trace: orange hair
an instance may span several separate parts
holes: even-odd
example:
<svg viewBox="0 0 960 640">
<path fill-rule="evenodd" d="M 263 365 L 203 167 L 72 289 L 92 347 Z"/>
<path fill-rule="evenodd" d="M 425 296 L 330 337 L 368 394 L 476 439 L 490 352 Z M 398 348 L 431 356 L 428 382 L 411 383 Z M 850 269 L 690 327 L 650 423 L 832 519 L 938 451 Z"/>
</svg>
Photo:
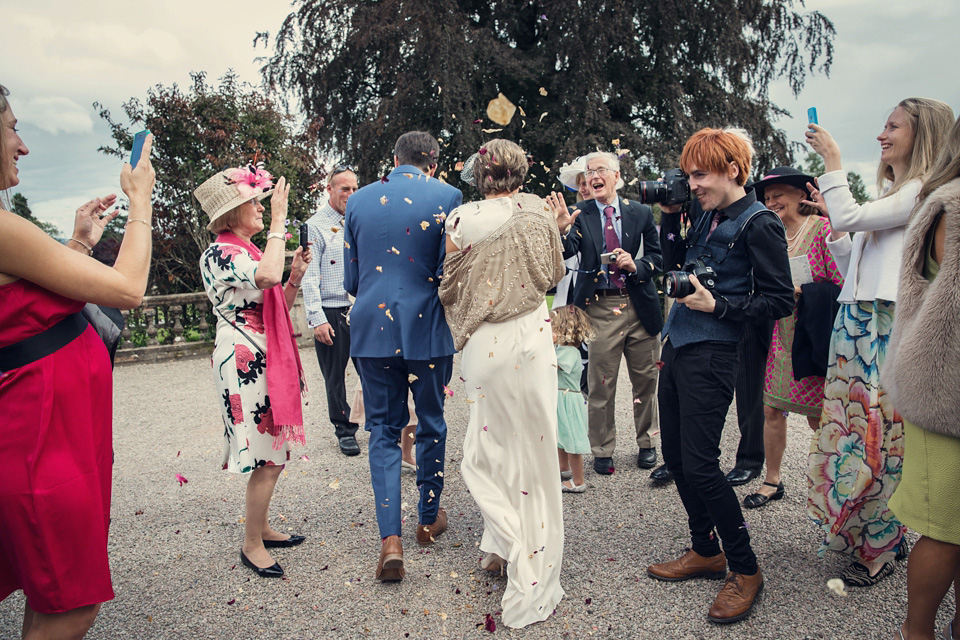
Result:
<svg viewBox="0 0 960 640">
<path fill-rule="evenodd" d="M 736 130 L 704 128 L 694 134 L 686 143 L 681 156 L 680 167 L 688 174 L 691 166 L 714 173 L 727 175 L 730 162 L 736 164 L 739 170 L 736 180 L 739 186 L 743 186 L 747 181 L 750 171 L 752 159 L 752 144 L 743 134 Z"/>
</svg>

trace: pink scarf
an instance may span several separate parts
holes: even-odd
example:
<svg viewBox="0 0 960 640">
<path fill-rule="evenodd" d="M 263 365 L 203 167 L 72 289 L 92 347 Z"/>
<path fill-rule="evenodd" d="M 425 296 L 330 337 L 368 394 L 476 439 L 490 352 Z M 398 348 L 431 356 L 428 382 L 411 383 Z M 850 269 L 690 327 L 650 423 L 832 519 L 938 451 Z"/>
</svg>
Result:
<svg viewBox="0 0 960 640">
<path fill-rule="evenodd" d="M 306 386 L 298 350 L 293 334 L 292 320 L 282 290 L 282 284 L 264 290 L 263 320 L 267 341 L 268 356 L 266 369 L 267 383 L 274 429 L 269 431 L 274 434 L 273 449 L 279 451 L 286 441 L 305 444 L 301 399 L 301 391 Z M 227 231 L 218 235 L 216 242 L 236 245 L 248 250 L 257 261 L 262 258 L 262 250 Z"/>
</svg>

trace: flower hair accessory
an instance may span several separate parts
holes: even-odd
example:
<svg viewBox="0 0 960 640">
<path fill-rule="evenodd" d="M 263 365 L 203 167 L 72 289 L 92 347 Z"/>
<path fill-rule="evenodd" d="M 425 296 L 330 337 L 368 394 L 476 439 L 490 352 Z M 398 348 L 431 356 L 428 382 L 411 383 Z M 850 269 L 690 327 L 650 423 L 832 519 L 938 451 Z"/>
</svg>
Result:
<svg viewBox="0 0 960 640">
<path fill-rule="evenodd" d="M 226 170 L 228 184 L 234 184 L 242 196 L 246 199 L 252 198 L 269 189 L 273 186 L 272 175 L 262 168 L 262 163 L 257 165 L 251 164 L 246 167 L 234 168 Z"/>
</svg>

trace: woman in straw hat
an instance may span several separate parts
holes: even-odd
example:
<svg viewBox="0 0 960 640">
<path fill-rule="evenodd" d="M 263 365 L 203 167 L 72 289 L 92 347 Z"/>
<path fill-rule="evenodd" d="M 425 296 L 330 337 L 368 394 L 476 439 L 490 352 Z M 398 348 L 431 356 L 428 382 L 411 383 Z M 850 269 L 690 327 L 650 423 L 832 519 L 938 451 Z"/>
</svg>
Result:
<svg viewBox="0 0 960 640">
<path fill-rule="evenodd" d="M 89 257 L 105 227 L 118 213 L 105 213 L 116 199 L 115 194 L 95 199 L 77 209 L 74 231 L 66 245 L 57 242 L 29 221 L 0 207 L 0 416 L 0 464 L 4 478 L 0 486 L 0 601 L 21 588 L 26 597 L 22 629 L 24 638 L 82 638 L 94 622 L 102 603 L 114 598 L 107 553 L 112 473 L 112 378 L 110 357 L 103 342 L 81 313 L 85 301 L 122 308 L 137 308 L 146 288 L 151 252 L 151 197 L 155 175 L 149 159 L 153 136 L 147 136 L 137 168 L 125 164 L 120 175 L 121 187 L 129 199 L 129 219 L 114 267 L 109 267 Z M 18 160 L 29 153 L 16 129 L 17 120 L 6 98 L 10 93 L 0 84 L 0 191 L 19 185 Z"/>
<path fill-rule="evenodd" d="M 218 236 L 199 260 L 205 288 L 218 320 L 212 366 L 224 423 L 223 469 L 238 473 L 250 473 L 246 494 L 245 538 L 240 553 L 241 562 L 262 577 L 282 577 L 284 572 L 266 549 L 296 546 L 305 540 L 303 536 L 282 534 L 268 525 L 268 507 L 278 478 L 290 456 L 290 442 L 305 444 L 301 402 L 304 379 L 289 312 L 311 257 L 309 251 L 296 250 L 289 278 L 281 288 L 285 241 L 284 230 L 289 189 L 283 176 L 272 191 L 272 176 L 262 168 L 253 166 L 229 169 L 214 175 L 195 190 L 195 195 L 210 218 L 207 228 Z M 271 225 L 263 252 L 250 239 L 264 229 L 262 200 L 271 194 Z"/>
</svg>

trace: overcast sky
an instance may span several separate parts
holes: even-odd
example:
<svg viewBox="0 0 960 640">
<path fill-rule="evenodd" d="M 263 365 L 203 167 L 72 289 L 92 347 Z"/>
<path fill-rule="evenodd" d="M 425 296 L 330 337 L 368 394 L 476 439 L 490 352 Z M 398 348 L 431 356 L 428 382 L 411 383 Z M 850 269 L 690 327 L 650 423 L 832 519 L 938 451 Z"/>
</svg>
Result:
<svg viewBox="0 0 960 640">
<path fill-rule="evenodd" d="M 53 223 L 69 234 L 75 208 L 94 196 L 119 191 L 118 176 L 122 161 L 98 154 L 97 147 L 110 142 L 109 131 L 91 106 L 97 100 L 122 119 L 121 104 L 132 97 L 145 98 L 147 89 L 157 84 L 189 86 L 189 71 L 204 70 L 213 82 L 232 67 L 244 81 L 259 83 L 257 57 L 267 51 L 251 47 L 256 31 L 275 32 L 291 9 L 287 0 L 233 0 L 229 2 L 99 0 L 95 3 L 60 0 L 0 0 L 4 36 L 0 40 L 3 64 L 0 82 L 11 90 L 10 100 L 21 125 L 21 134 L 32 153 L 19 161 L 21 184 L 13 191 L 25 194 L 36 216 Z M 810 77 L 797 100 L 782 81 L 770 89 L 772 99 L 796 118 L 779 122 L 792 140 L 802 141 L 807 106 L 817 105 L 820 122 L 836 136 L 843 154 L 845 168 L 860 172 L 869 186 L 874 180 L 879 150 L 875 138 L 892 106 L 905 97 L 924 96 L 942 99 L 960 111 L 960 44 L 954 32 L 960 21 L 960 3 L 956 0 L 919 0 L 909 3 L 886 0 L 807 0 L 807 10 L 821 10 L 837 27 L 835 58 L 830 77 Z"/>
</svg>

